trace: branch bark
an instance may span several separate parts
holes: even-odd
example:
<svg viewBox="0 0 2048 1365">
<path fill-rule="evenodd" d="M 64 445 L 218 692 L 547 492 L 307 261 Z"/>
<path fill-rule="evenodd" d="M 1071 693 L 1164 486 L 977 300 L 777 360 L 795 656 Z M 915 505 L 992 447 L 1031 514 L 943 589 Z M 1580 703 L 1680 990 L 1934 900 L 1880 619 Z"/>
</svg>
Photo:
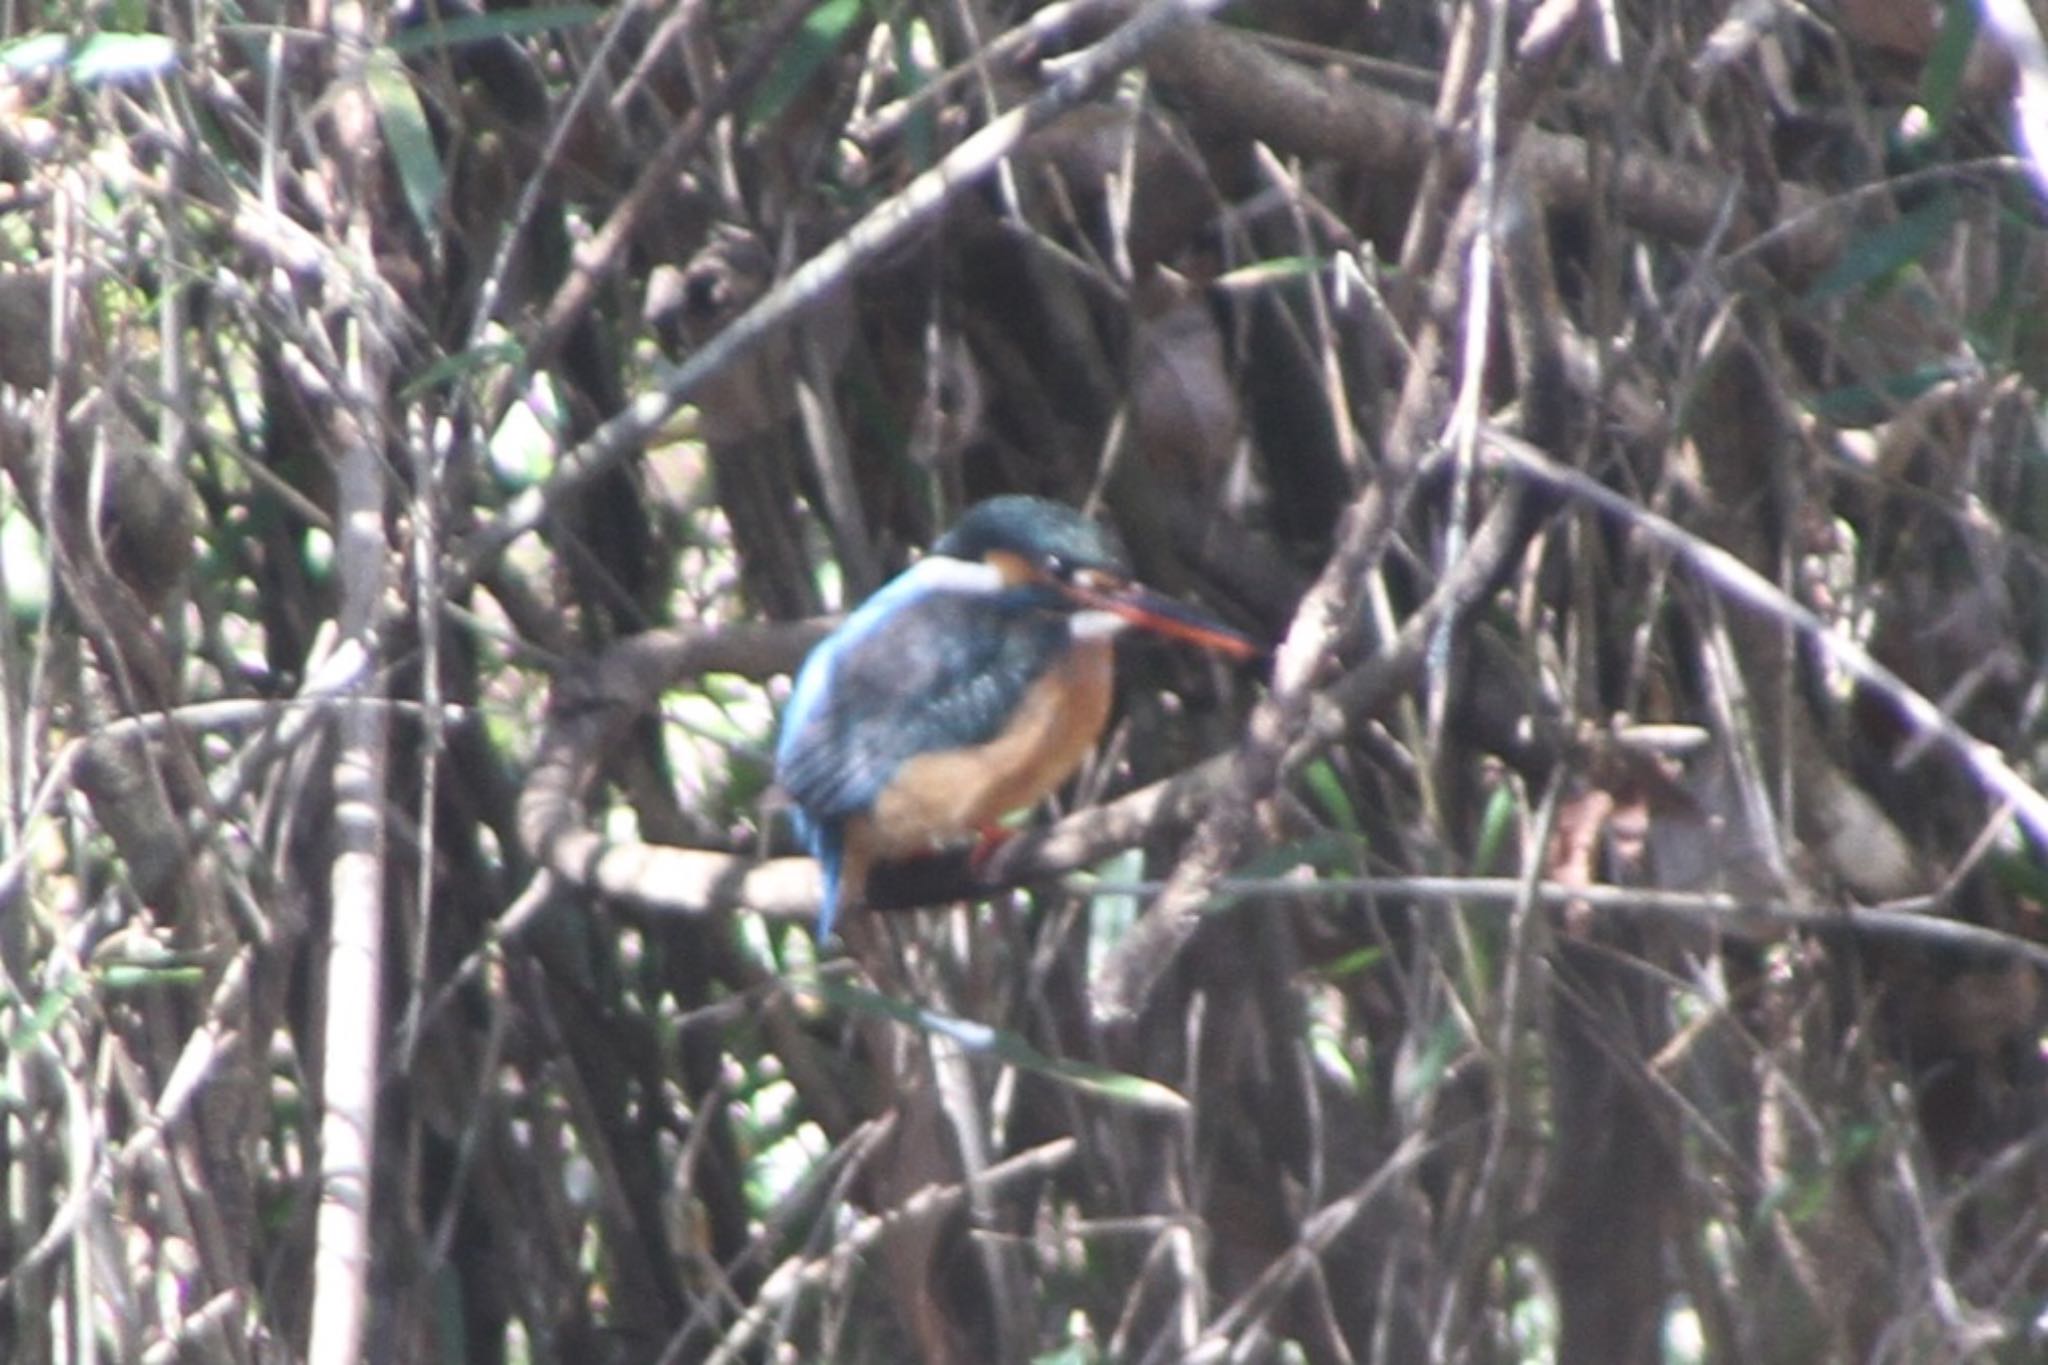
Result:
<svg viewBox="0 0 2048 1365">
<path fill-rule="evenodd" d="M 336 853 L 331 867 L 329 956 L 326 966 L 319 1207 L 317 1215 L 310 1359 L 311 1365 L 352 1365 L 361 1358 L 372 1244 L 370 1207 L 375 1158 L 386 854 L 384 821 L 389 712 L 379 701 L 378 630 L 388 577 L 381 400 L 390 391 L 389 320 L 373 311 L 365 317 L 342 304 L 344 387 L 329 415 L 337 496 L 338 627 L 343 649 L 370 661 L 341 702 L 333 787 Z M 374 20 L 356 0 L 341 0 L 327 24 L 338 53 L 330 170 L 341 231 L 358 260 L 374 260 L 372 208 L 381 142 L 366 73 Z"/>
</svg>

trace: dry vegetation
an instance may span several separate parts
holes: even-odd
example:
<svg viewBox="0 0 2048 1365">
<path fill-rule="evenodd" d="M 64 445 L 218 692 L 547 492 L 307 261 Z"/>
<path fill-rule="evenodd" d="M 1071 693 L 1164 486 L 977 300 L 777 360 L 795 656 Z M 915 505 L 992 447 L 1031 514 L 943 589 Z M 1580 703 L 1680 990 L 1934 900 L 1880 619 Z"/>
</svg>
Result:
<svg viewBox="0 0 2048 1365">
<path fill-rule="evenodd" d="M 8 1361 L 403 1362 L 2035 1362 L 2048 1352 L 2048 1080 L 2040 984 L 2047 958 L 2048 258 L 2040 172 L 2009 120 L 2048 72 L 2021 3 L 1851 2 L 1264 0 L 1214 20 L 1117 0 L 680 0 L 590 8 L 157 5 L 8 7 L 0 84 L 0 1356 Z M 974 497 L 1020 489 L 1096 505 L 1147 577 L 1277 643 L 1260 668 L 1132 649 L 1110 742 L 1057 809 L 983 865 L 954 856 L 897 870 L 843 953 L 819 954 L 806 927 L 818 890 L 769 788 L 774 706 L 827 611 L 874 589 Z"/>
</svg>

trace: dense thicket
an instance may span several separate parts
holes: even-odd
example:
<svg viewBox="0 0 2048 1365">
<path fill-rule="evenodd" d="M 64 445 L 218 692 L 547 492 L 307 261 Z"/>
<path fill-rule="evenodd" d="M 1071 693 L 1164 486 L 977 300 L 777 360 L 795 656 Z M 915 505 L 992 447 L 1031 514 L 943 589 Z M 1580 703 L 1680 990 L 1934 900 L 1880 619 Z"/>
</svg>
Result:
<svg viewBox="0 0 2048 1365">
<path fill-rule="evenodd" d="M 591 7 L 149 4 L 8 9 L 0 29 L 0 1355 L 11 1361 L 2035 1361 L 2048 1346 L 2048 1120 L 2040 978 L 2048 957 L 2045 169 L 2012 120 L 2048 106 L 2048 49 L 2018 3 L 1752 3 L 1265 0 L 1212 16 L 1123 0 L 684 0 Z M 815 869 L 793 852 L 768 753 L 788 676 L 831 612 L 875 589 L 975 498 L 1017 489 L 1087 505 L 1121 532 L 1142 575 L 1276 646 L 1260 666 L 1128 648 L 1110 738 L 1055 808 L 994 854 L 891 868 L 840 947 L 814 945 Z"/>
</svg>

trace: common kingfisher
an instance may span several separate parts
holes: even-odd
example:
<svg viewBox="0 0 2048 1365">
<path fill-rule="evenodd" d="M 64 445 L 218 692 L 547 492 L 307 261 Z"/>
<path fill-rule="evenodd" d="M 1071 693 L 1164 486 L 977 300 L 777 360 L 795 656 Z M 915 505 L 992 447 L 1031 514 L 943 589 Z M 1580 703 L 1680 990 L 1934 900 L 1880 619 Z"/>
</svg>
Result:
<svg viewBox="0 0 2048 1365">
<path fill-rule="evenodd" d="M 842 913 L 861 904 L 873 863 L 917 854 L 970 834 L 992 837 L 1002 816 L 1032 805 L 1059 786 L 1092 750 L 1109 716 L 1113 686 L 1113 636 L 1132 625 L 1244 659 L 1262 652 L 1251 641 L 1205 614 L 1136 584 L 1113 534 L 1063 504 L 1012 494 L 979 503 L 936 543 L 929 554 L 883 587 L 812 651 L 799 671 L 783 720 L 776 756 L 778 782 L 795 804 L 799 831 L 822 867 L 824 891 L 816 932 L 824 942 Z"/>
</svg>

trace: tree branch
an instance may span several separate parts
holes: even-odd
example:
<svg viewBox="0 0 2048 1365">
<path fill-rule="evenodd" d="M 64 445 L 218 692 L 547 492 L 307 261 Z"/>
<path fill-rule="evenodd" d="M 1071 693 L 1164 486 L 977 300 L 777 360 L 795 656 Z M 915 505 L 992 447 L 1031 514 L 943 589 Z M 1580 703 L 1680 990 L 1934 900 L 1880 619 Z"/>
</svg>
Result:
<svg viewBox="0 0 2048 1365">
<path fill-rule="evenodd" d="M 951 202 L 1012 154 L 1029 134 L 1086 100 L 1179 24 L 1218 5 L 1221 0 L 1149 0 L 1128 21 L 1066 65 L 1054 82 L 1032 99 L 982 128 L 897 194 L 876 207 L 826 249 L 805 262 L 683 364 L 668 372 L 655 392 L 643 394 L 562 457 L 547 483 L 524 493 L 466 541 L 451 577 L 450 594 L 456 597 L 515 540 L 538 525 L 567 494 L 641 448 L 704 383 L 823 300 L 862 269 L 924 230 Z"/>
</svg>

